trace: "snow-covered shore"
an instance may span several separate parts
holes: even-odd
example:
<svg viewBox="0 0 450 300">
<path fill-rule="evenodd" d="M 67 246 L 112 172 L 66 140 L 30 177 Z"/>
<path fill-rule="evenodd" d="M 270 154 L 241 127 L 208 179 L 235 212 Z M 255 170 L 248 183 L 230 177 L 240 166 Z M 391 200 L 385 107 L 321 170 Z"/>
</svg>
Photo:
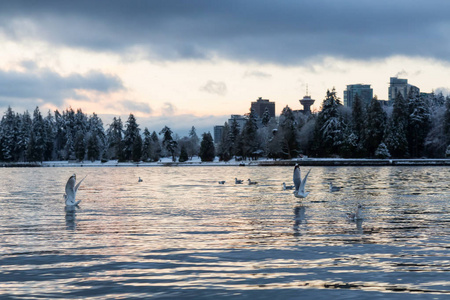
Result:
<svg viewBox="0 0 450 300">
<path fill-rule="evenodd" d="M 292 166 L 297 163 L 304 166 L 450 166 L 450 159 L 352 159 L 330 158 L 302 158 L 287 160 L 278 160 L 266 159 L 241 161 L 231 160 L 227 162 L 219 161 L 217 157 L 213 162 L 203 162 L 197 157 L 192 158 L 194 159 L 182 163 L 178 162 L 174 162 L 169 158 L 164 158 L 157 162 L 141 162 L 137 163 L 129 162 L 119 162 L 116 160 L 111 160 L 106 162 L 96 161 L 93 162 L 89 161 L 80 162 L 70 161 L 45 161 L 41 163 L 0 163 L 0 167 L 150 167 L 173 166 L 264 166 Z"/>
</svg>

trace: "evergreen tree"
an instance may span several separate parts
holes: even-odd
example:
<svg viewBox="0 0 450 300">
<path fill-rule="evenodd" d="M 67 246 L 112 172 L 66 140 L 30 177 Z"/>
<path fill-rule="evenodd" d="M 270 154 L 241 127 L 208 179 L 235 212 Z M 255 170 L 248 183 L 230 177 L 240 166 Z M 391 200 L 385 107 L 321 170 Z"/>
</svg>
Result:
<svg viewBox="0 0 450 300">
<path fill-rule="evenodd" d="M 189 142 L 186 149 L 187 152 L 189 157 L 192 159 L 193 156 L 198 155 L 199 151 L 199 147 L 200 147 L 199 143 L 200 143 L 199 139 L 196 133 L 196 130 L 194 126 L 193 125 L 191 129 L 189 132 Z"/>
<path fill-rule="evenodd" d="M 124 147 L 123 152 L 124 150 L 124 159 L 127 160 L 139 161 L 142 153 L 142 149 L 137 147 L 140 142 L 140 147 L 142 147 L 142 140 L 140 136 L 140 130 L 135 118 L 133 114 L 130 114 L 125 126 L 126 128 L 124 134 L 123 143 Z M 141 139 L 137 142 L 136 139 Z M 136 153 L 133 152 L 136 151 Z"/>
<path fill-rule="evenodd" d="M 386 130 L 384 142 L 388 148 L 391 155 L 395 158 L 401 158 L 408 157 L 408 143 L 407 136 L 408 114 L 408 106 L 406 101 L 402 95 L 399 92 L 394 100 L 392 114 L 388 122 Z"/>
<path fill-rule="evenodd" d="M 178 144 L 173 138 L 171 129 L 169 127 L 165 126 L 160 132 L 159 135 L 163 134 L 163 137 L 162 144 L 168 152 L 172 157 L 172 161 L 174 162 L 176 161 L 175 156 L 175 152 L 177 148 Z"/>
<path fill-rule="evenodd" d="M 271 118 L 270 113 L 268 108 L 266 106 L 266 108 L 263 114 L 262 119 L 261 121 L 263 126 L 266 127 L 268 124 Z"/>
<path fill-rule="evenodd" d="M 45 142 L 44 149 L 44 160 L 48 161 L 53 159 L 53 155 L 55 140 L 55 122 L 53 117 L 50 111 L 49 110 L 47 116 L 44 120 L 44 138 Z"/>
<path fill-rule="evenodd" d="M 2 129 L 0 139 L 0 143 L 2 155 L 2 159 L 5 161 L 13 161 L 15 152 L 14 151 L 16 146 L 18 133 L 17 123 L 15 114 L 10 106 L 9 106 L 5 114 L 2 118 L 0 125 Z"/>
<path fill-rule="evenodd" d="M 369 157 L 375 156 L 375 151 L 383 140 L 385 130 L 386 126 L 387 118 L 386 112 L 382 108 L 380 103 L 375 96 L 371 101 L 368 107 L 367 112 L 366 124 L 364 138 L 364 142 L 365 148 Z"/>
<path fill-rule="evenodd" d="M 100 148 L 100 144 L 97 137 L 96 133 L 93 131 L 92 130 L 89 134 L 89 137 L 87 143 L 87 158 L 93 162 L 98 159 L 100 158 L 101 151 Z"/>
<path fill-rule="evenodd" d="M 89 118 L 88 125 L 88 132 L 89 136 L 88 143 L 89 145 L 89 140 L 92 136 L 91 144 L 94 140 L 97 142 L 97 145 L 92 145 L 90 146 L 95 148 L 95 150 L 92 154 L 96 155 L 95 156 L 88 159 L 99 159 L 102 153 L 104 153 L 106 146 L 106 137 L 105 132 L 102 121 L 95 112 L 94 112 L 92 116 Z"/>
<path fill-rule="evenodd" d="M 184 162 L 188 160 L 189 159 L 188 154 L 186 148 L 187 147 L 183 144 L 181 147 L 179 159 L 179 162 Z"/>
<path fill-rule="evenodd" d="M 326 156 L 335 155 L 340 153 L 340 148 L 344 141 L 344 131 L 346 127 L 341 111 L 342 105 L 339 98 L 336 95 L 334 87 L 330 93 L 329 89 L 322 105 L 322 109 L 319 113 L 316 120 L 314 134 L 313 149 L 318 156 Z"/>
<path fill-rule="evenodd" d="M 37 106 L 33 113 L 32 128 L 32 132 L 34 139 L 33 148 L 29 150 L 33 153 L 33 161 L 38 161 L 42 162 L 44 158 L 44 153 L 46 145 L 44 120 Z"/>
<path fill-rule="evenodd" d="M 428 104 L 424 98 L 417 93 L 411 93 L 408 98 L 409 114 L 407 132 L 407 137 L 409 148 L 409 154 L 413 157 L 419 157 L 424 156 L 425 140 L 429 132 L 431 123 L 430 118 L 430 113 Z"/>
<path fill-rule="evenodd" d="M 156 161 L 160 160 L 161 155 L 161 151 L 162 151 L 158 135 L 154 130 L 151 135 L 152 144 L 151 145 L 151 159 L 152 161 Z"/>
<path fill-rule="evenodd" d="M 450 145 L 450 96 L 447 96 L 445 102 L 445 111 L 443 121 L 443 132 L 445 137 L 444 140 L 446 141 L 447 145 Z"/>
<path fill-rule="evenodd" d="M 18 154 L 18 160 L 21 161 L 26 161 L 27 159 L 26 150 L 27 152 L 28 145 L 30 138 L 32 126 L 32 120 L 30 115 L 28 111 L 25 111 L 21 118 L 19 129 L 18 140 L 17 138 L 16 150 Z"/>
<path fill-rule="evenodd" d="M 257 150 L 259 150 L 258 140 L 257 135 L 258 126 L 257 125 L 257 115 L 254 109 L 250 109 L 250 113 L 248 114 L 247 119 L 241 134 L 238 141 L 238 149 L 237 153 L 241 155 L 245 159 L 248 157 L 256 158 L 257 154 Z"/>
<path fill-rule="evenodd" d="M 208 132 L 209 133 L 204 133 L 202 136 L 202 140 L 200 146 L 200 150 L 199 154 L 202 161 L 206 161 L 210 162 L 214 161 L 215 155 L 215 151 L 213 139 L 210 133 Z"/>
<path fill-rule="evenodd" d="M 149 131 L 147 127 L 145 127 L 143 133 L 144 138 L 143 139 L 142 156 L 142 160 L 145 162 L 149 161 L 151 157 L 151 153 L 152 149 L 151 145 L 152 145 L 151 133 Z"/>
<path fill-rule="evenodd" d="M 115 116 L 112 122 L 107 130 L 108 155 L 108 157 L 112 158 L 113 159 L 123 160 L 123 145 L 122 141 L 123 127 L 120 117 L 117 120 Z"/>
<path fill-rule="evenodd" d="M 227 122 L 226 123 L 225 121 L 224 126 L 222 133 L 221 140 L 218 145 L 218 152 L 219 160 L 222 161 L 229 161 L 233 156 L 233 144 L 231 140 L 230 133 L 230 128 Z"/>
<path fill-rule="evenodd" d="M 296 121 L 293 112 L 287 105 L 282 111 L 280 118 L 280 125 L 277 134 L 280 135 L 281 149 L 281 157 L 290 159 L 298 156 L 299 154 L 298 131 L 296 125 Z"/>
<path fill-rule="evenodd" d="M 82 162 L 86 153 L 86 147 L 85 142 L 84 135 L 82 131 L 79 131 L 76 136 L 75 138 L 74 147 L 75 153 L 75 157 L 78 161 Z"/>
<path fill-rule="evenodd" d="M 352 109 L 351 128 L 350 134 L 353 136 L 348 140 L 355 146 L 352 146 L 352 157 L 366 157 L 367 153 L 363 143 L 365 138 L 364 134 L 366 129 L 365 127 L 366 113 L 362 103 L 361 99 L 357 93 L 354 98 Z"/>
</svg>

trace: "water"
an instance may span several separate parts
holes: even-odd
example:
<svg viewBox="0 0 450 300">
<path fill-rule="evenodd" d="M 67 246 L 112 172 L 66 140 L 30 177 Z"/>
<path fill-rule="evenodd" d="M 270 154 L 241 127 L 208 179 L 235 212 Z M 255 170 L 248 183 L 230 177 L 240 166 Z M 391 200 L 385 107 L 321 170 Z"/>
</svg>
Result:
<svg viewBox="0 0 450 300">
<path fill-rule="evenodd" d="M 292 185 L 292 167 L 123 167 L 116 168 L 5 168 L 0 173 L 0 299 L 7 299 L 130 299 L 153 298 L 183 299 L 187 298 L 292 299 L 304 298 L 321 299 L 445 299 L 450 299 L 449 167 L 313 167 L 307 185 L 310 195 L 300 202 L 290 191 L 281 191 L 282 181 Z M 82 200 L 79 210 L 65 210 L 62 196 L 66 180 L 75 172 L 79 180 L 87 175 L 76 197 Z M 362 203 L 364 220 L 356 222 L 346 221 L 345 214 L 355 209 L 357 203 Z M 234 177 L 259 181 L 257 186 L 234 185 Z M 345 188 L 339 192 L 329 193 L 327 183 L 331 181 Z M 226 180 L 225 185 L 218 185 L 218 180 Z M 138 184 L 138 176 L 145 180 Z"/>
</svg>

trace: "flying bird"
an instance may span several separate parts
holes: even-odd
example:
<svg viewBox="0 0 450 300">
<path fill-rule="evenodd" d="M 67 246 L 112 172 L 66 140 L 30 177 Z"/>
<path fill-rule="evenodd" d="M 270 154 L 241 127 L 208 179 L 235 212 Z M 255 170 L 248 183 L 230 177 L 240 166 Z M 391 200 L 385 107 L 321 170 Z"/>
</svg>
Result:
<svg viewBox="0 0 450 300">
<path fill-rule="evenodd" d="M 76 180 L 76 174 L 73 174 L 68 180 L 66 184 L 64 197 L 66 206 L 74 206 L 78 205 L 81 201 L 82 200 L 77 201 L 75 200 L 77 191 L 80 185 L 87 175 L 77 184 L 75 186 Z"/>
<path fill-rule="evenodd" d="M 343 187 L 333 186 L 333 183 L 331 182 L 329 182 L 329 191 L 332 192 L 338 191 Z"/>
<path fill-rule="evenodd" d="M 301 180 L 301 175 L 300 168 L 298 164 L 296 164 L 294 168 L 293 176 L 293 180 L 295 187 L 294 195 L 298 198 L 305 198 L 308 196 L 309 192 L 305 192 L 305 187 L 307 179 L 308 176 L 311 170 L 311 168 L 305 176 L 303 180 Z"/>
<path fill-rule="evenodd" d="M 293 185 L 289 186 L 286 186 L 285 182 L 283 182 L 282 186 L 283 184 L 283 190 L 290 190 L 294 189 L 294 186 Z"/>
<path fill-rule="evenodd" d="M 258 182 L 252 181 L 250 180 L 252 179 L 248 179 L 248 184 L 251 185 L 256 185 L 257 183 Z"/>
<path fill-rule="evenodd" d="M 354 221 L 361 220 L 363 219 L 361 213 L 362 205 L 360 204 L 358 204 L 357 208 L 355 212 L 356 213 L 347 213 L 346 215 L 348 220 L 350 221 Z"/>
<path fill-rule="evenodd" d="M 243 182 L 243 180 L 238 180 L 236 177 L 235 180 L 235 184 L 242 184 Z"/>
</svg>

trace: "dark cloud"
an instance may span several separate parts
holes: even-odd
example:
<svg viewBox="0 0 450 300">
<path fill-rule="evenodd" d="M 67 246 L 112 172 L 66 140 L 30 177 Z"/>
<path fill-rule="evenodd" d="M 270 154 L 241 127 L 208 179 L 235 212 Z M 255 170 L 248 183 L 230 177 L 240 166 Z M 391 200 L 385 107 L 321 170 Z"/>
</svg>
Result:
<svg viewBox="0 0 450 300">
<path fill-rule="evenodd" d="M 107 93 L 119 90 L 124 89 L 122 81 L 117 77 L 93 71 L 86 74 L 71 74 L 67 76 L 63 76 L 47 69 L 42 69 L 36 70 L 34 65 L 28 61 L 21 65 L 34 69 L 31 71 L 21 72 L 0 70 L 0 98 L 3 102 L 15 99 L 24 102 L 29 100 L 32 101 L 39 99 L 58 105 L 62 104 L 65 98 L 78 98 L 82 97 L 77 93 L 77 90 L 86 90 Z"/>
<path fill-rule="evenodd" d="M 201 90 L 208 93 L 222 96 L 226 95 L 227 91 L 227 87 L 225 83 L 221 82 L 217 82 L 209 80 L 202 88 L 201 86 Z"/>
<path fill-rule="evenodd" d="M 300 62 L 312 57 L 330 55 L 340 57 L 362 59 L 379 58 L 394 55 L 433 57 L 450 61 L 450 45 L 448 33 L 450 22 L 448 16 L 450 2 L 446 0 L 395 0 L 364 1 L 358 0 L 275 1 L 263 0 L 247 0 L 211 1 L 207 0 L 187 1 L 180 0 L 146 1 L 99 0 L 95 1 L 16 1 L 2 2 L 0 13 L 0 31 L 12 39 L 42 39 L 52 43 L 72 47 L 86 48 L 97 51 L 110 51 L 123 53 L 136 46 L 145 50 L 149 58 L 173 60 L 180 59 L 206 59 L 215 56 L 241 61 L 261 61 L 285 64 Z"/>
</svg>

